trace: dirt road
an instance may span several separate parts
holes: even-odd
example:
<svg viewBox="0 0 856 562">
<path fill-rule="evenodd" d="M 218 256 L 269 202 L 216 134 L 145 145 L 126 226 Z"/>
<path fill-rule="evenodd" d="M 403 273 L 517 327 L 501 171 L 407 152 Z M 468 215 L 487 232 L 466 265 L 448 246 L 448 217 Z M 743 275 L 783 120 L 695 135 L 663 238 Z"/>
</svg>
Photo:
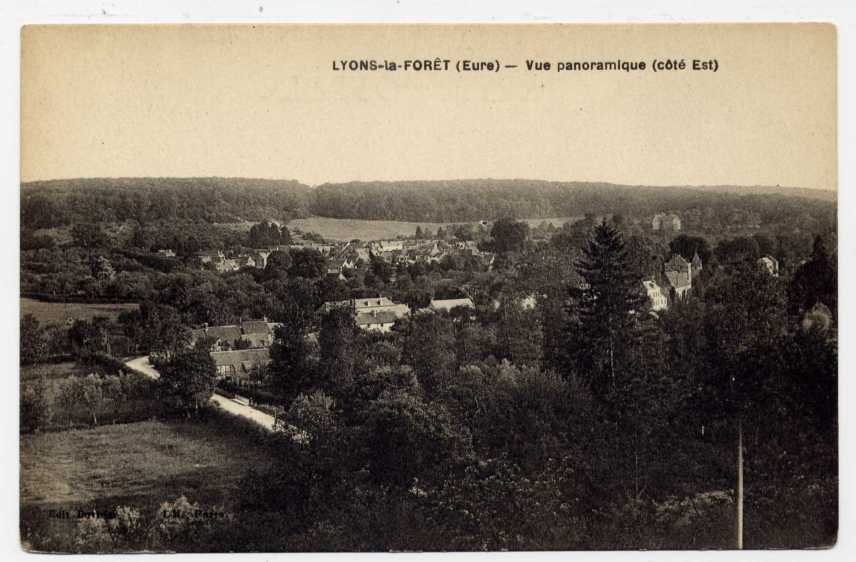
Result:
<svg viewBox="0 0 856 562">
<path fill-rule="evenodd" d="M 268 430 L 273 431 L 274 427 L 274 417 L 266 413 L 221 395 L 215 394 L 211 397 L 211 402 L 215 403 L 228 412 L 248 419 Z M 158 379 L 160 375 L 150 362 L 148 356 L 142 356 L 130 360 L 125 363 L 128 367 L 146 376 L 154 379 Z"/>
</svg>

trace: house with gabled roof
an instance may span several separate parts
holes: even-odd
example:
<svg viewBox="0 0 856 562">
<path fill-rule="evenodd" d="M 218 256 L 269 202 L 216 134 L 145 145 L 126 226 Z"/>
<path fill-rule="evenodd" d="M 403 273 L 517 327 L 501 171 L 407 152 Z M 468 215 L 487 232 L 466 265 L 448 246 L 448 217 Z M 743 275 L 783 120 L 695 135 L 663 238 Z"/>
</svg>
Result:
<svg viewBox="0 0 856 562">
<path fill-rule="evenodd" d="M 664 264 L 664 274 L 677 299 L 685 300 L 692 288 L 692 265 L 688 261 L 678 254 L 674 254 L 671 259 Z"/>
<path fill-rule="evenodd" d="M 254 369 L 268 365 L 271 361 L 268 347 L 267 348 L 250 349 L 223 351 L 213 351 L 210 354 L 214 362 L 218 378 L 247 379 L 249 375 Z"/>
<path fill-rule="evenodd" d="M 239 324 L 234 325 L 214 326 L 203 325 L 202 327 L 191 330 L 191 346 L 200 341 L 209 341 L 209 351 L 226 351 L 242 346 L 253 348 L 266 348 L 273 344 L 274 336 L 274 329 L 282 324 L 268 322 L 266 318 L 261 320 L 241 320 Z"/>
</svg>

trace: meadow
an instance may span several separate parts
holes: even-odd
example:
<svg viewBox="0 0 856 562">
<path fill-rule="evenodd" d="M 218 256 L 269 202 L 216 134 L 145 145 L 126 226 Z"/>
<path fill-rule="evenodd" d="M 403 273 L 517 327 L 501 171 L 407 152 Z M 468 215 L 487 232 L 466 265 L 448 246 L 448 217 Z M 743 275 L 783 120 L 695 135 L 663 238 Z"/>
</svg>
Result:
<svg viewBox="0 0 856 562">
<path fill-rule="evenodd" d="M 128 498 L 149 498 L 156 502 L 173 499 L 182 494 L 222 501 L 224 491 L 230 489 L 250 467 L 265 468 L 272 459 L 261 449 L 247 446 L 247 442 L 232 432 L 223 434 L 213 431 L 215 425 L 198 421 L 170 420 L 99 426 L 91 429 L 21 435 L 21 500 L 23 504 L 70 504 L 83 505 L 109 499 L 121 502 Z"/>
<path fill-rule="evenodd" d="M 461 223 L 441 223 L 372 220 L 342 219 L 318 217 L 292 220 L 288 224 L 289 229 L 299 229 L 305 232 L 314 232 L 329 240 L 345 240 L 358 239 L 366 241 L 375 240 L 394 239 L 398 237 L 410 237 L 414 235 L 417 227 L 435 233 L 439 227 L 447 229 Z M 544 222 L 551 223 L 559 227 L 574 218 L 547 218 L 545 219 L 524 219 L 532 228 Z"/>
<path fill-rule="evenodd" d="M 263 470 L 273 464 L 274 450 L 263 445 L 248 443 L 247 436 L 232 421 L 221 416 L 209 415 L 203 419 L 154 421 L 99 426 L 95 428 L 57 432 L 22 434 L 20 438 L 20 468 L 21 536 L 30 549 L 68 551 L 68 540 L 76 532 L 76 512 L 112 512 L 118 506 L 131 506 L 146 514 L 153 514 L 163 502 L 172 501 L 183 495 L 191 501 L 210 506 L 228 506 L 229 499 L 241 478 L 251 469 Z M 68 519 L 55 516 L 57 512 L 73 514 Z"/>
<path fill-rule="evenodd" d="M 50 302 L 40 301 L 28 298 L 20 298 L 20 309 L 21 317 L 31 313 L 42 325 L 57 324 L 63 324 L 71 320 L 90 320 L 96 316 L 104 316 L 115 320 L 122 312 L 135 309 L 139 306 L 134 303 L 100 304 L 56 302 Z"/>
</svg>

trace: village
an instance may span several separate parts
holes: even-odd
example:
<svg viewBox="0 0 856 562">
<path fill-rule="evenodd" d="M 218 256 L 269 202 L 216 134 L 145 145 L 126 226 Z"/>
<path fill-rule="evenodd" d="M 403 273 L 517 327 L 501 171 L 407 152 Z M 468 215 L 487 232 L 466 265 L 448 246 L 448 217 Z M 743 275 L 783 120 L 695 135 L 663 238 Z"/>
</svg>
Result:
<svg viewBox="0 0 856 562">
<path fill-rule="evenodd" d="M 326 257 L 326 275 L 345 282 L 358 268 L 363 268 L 374 259 L 379 259 L 397 269 L 417 264 L 438 264 L 445 259 L 472 258 L 489 271 L 495 260 L 495 252 L 479 250 L 479 243 L 474 240 L 420 238 L 320 243 L 316 241 L 299 240 L 291 245 L 273 247 L 227 257 L 223 251 L 207 251 L 198 253 L 199 263 L 220 273 L 234 272 L 246 267 L 264 269 L 271 253 L 310 250 Z M 261 384 L 263 378 L 257 374 L 271 363 L 269 348 L 274 343 L 276 329 L 283 324 L 265 319 L 242 319 L 236 324 L 214 326 L 202 325 L 194 327 L 188 344 L 190 348 L 202 345 L 210 351 L 219 377 L 240 388 Z M 318 309 L 320 314 L 335 308 L 346 308 L 353 312 L 355 324 L 362 330 L 389 333 L 396 322 L 412 314 L 474 310 L 474 300 L 465 294 L 458 298 L 432 299 L 424 306 L 412 308 L 406 304 L 394 302 L 385 296 L 326 302 Z M 678 302 L 683 302 L 690 298 L 694 281 L 703 270 L 704 264 L 696 250 L 689 261 L 679 254 L 673 254 L 656 274 L 641 281 L 653 316 Z M 649 219 L 652 234 L 674 236 L 681 232 L 681 219 L 677 213 L 658 213 Z M 769 254 L 757 258 L 757 265 L 771 276 L 779 277 L 779 261 Z M 535 309 L 539 295 L 531 293 L 518 298 L 523 309 Z M 159 250 L 157 254 L 168 257 L 176 256 L 171 250 Z M 491 226 L 487 220 L 473 228 L 484 230 Z M 500 301 L 493 300 L 494 311 L 500 307 Z M 309 337 L 318 338 L 316 332 Z"/>
</svg>

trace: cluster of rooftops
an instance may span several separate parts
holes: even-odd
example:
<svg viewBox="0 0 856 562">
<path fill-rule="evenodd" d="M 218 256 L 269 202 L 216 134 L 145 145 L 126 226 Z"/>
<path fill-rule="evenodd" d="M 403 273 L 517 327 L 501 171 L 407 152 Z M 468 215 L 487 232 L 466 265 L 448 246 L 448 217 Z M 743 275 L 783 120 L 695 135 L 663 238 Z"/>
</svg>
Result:
<svg viewBox="0 0 856 562">
<path fill-rule="evenodd" d="M 264 320 L 241 320 L 237 325 L 209 326 L 205 325 L 191 330 L 191 346 L 205 341 L 214 362 L 219 376 L 245 379 L 253 369 L 270 363 L 269 349 L 273 342 L 276 328 L 282 324 Z M 324 312 L 340 307 L 345 307 L 353 310 L 356 325 L 365 330 L 388 332 L 396 321 L 409 315 L 411 310 L 406 304 L 396 303 L 386 297 L 373 297 L 330 302 L 325 303 L 321 308 Z M 474 303 L 469 297 L 456 299 L 434 299 L 426 309 L 433 311 L 449 311 L 458 307 L 474 308 Z"/>
</svg>

